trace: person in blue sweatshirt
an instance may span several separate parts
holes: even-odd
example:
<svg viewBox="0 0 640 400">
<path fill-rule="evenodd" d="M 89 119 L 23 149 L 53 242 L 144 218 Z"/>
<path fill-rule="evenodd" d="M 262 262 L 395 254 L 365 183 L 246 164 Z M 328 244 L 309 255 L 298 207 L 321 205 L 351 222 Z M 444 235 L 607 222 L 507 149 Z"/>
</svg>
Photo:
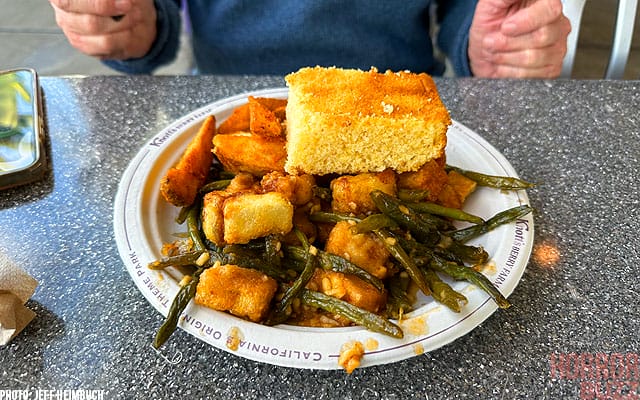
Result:
<svg viewBox="0 0 640 400">
<path fill-rule="evenodd" d="M 116 70 L 127 73 L 146 74 L 174 59 L 178 51 L 183 11 L 187 16 L 197 71 L 204 74 L 286 74 L 305 66 L 334 66 L 345 68 L 406 70 L 441 75 L 446 67 L 435 53 L 436 48 L 448 58 L 456 76 L 471 76 L 497 78 L 554 78 L 560 74 L 570 27 L 569 21 L 562 13 L 562 0 L 407 0 L 399 1 L 369 0 L 89 0 L 49 0 L 55 12 L 57 22 L 72 45 L 83 53 L 97 57 Z"/>
</svg>

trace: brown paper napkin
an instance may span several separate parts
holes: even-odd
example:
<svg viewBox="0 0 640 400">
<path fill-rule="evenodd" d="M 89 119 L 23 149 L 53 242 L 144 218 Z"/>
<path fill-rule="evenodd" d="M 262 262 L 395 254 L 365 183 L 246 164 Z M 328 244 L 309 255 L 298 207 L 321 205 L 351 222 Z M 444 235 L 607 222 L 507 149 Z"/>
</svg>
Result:
<svg viewBox="0 0 640 400">
<path fill-rule="evenodd" d="M 33 294 L 38 283 L 35 279 L 9 259 L 0 248 L 0 346 L 6 344 L 21 331 L 34 317 L 36 313 L 29 309 L 24 305 Z"/>
</svg>

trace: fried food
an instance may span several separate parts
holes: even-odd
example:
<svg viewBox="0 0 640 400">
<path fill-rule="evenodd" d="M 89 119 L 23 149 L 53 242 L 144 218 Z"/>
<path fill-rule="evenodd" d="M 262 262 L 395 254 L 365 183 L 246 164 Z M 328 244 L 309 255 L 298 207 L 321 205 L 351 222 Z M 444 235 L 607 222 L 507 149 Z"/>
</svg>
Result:
<svg viewBox="0 0 640 400">
<path fill-rule="evenodd" d="M 390 195 L 395 196 L 397 192 L 396 178 L 396 173 L 390 169 L 377 173 L 364 173 L 352 176 L 348 175 L 341 176 L 331 181 L 332 203 L 331 203 L 333 211 L 343 213 L 352 213 L 355 215 L 363 215 L 378 210 L 371 199 L 370 193 L 375 190 L 379 190 Z"/>
<path fill-rule="evenodd" d="M 262 321 L 268 313 L 271 300 L 276 292 L 278 286 L 275 280 L 258 271 L 233 265 L 215 265 L 202 272 L 197 288 L 195 298 L 195 303 L 221 311 L 227 311 L 234 315 L 256 322 Z"/>
<path fill-rule="evenodd" d="M 216 121 L 214 116 L 208 116 L 204 121 L 196 136 L 191 141 L 176 166 L 170 169 L 162 179 L 160 189 L 162 196 L 170 203 L 178 207 L 191 205 L 194 201 L 199 188 L 204 184 L 208 175 L 213 160 L 212 147 L 212 140 L 216 131 Z"/>
<path fill-rule="evenodd" d="M 261 176 L 272 171 L 284 171 L 284 165 L 286 157 L 285 140 L 281 138 L 266 137 L 246 132 L 237 132 L 232 134 L 216 135 L 213 140 L 214 152 L 217 157 L 226 170 L 233 173 L 246 172 L 250 173 L 256 176 Z"/>
<path fill-rule="evenodd" d="M 330 253 L 337 255 L 346 259 L 380 279 L 388 278 L 389 269 L 387 265 L 389 261 L 390 255 L 384 244 L 377 238 L 370 234 L 358 234 L 352 232 L 352 225 L 345 221 L 336 223 L 331 231 L 325 245 L 325 250 Z"/>
<path fill-rule="evenodd" d="M 223 209 L 224 229 L 224 242 L 228 244 L 240 244 L 247 243 L 251 240 L 273 234 L 287 234 L 293 227 L 294 207 L 284 196 L 275 192 L 260 194 L 244 194 L 231 197 L 224 201 Z"/>
<path fill-rule="evenodd" d="M 249 126 L 251 133 L 262 136 L 271 137 L 278 137 L 282 136 L 283 132 L 282 122 L 277 116 L 266 104 L 271 105 L 271 102 L 261 101 L 253 96 L 249 96 L 248 101 L 250 113 L 249 114 L 250 119 Z M 276 99 L 269 99 L 275 101 Z"/>
</svg>

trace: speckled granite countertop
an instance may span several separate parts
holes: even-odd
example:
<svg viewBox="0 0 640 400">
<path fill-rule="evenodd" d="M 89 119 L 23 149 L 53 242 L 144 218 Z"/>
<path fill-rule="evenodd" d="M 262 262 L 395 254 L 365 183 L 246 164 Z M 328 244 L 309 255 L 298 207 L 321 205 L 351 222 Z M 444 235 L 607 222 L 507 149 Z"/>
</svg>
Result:
<svg viewBox="0 0 640 400">
<path fill-rule="evenodd" d="M 543 183 L 528 192 L 535 214 L 536 232 L 533 255 L 523 277 L 510 299 L 515 307 L 495 313 L 472 332 L 435 351 L 393 364 L 359 369 L 349 376 L 342 371 L 299 370 L 257 363 L 214 348 L 180 330 L 159 354 L 149 344 L 162 317 L 137 290 L 118 253 L 113 232 L 113 202 L 121 175 L 140 147 L 171 121 L 213 101 L 249 90 L 284 86 L 281 77 L 93 77 L 87 78 L 43 78 L 53 171 L 45 181 L 0 193 L 0 248 L 41 282 L 28 306 L 38 314 L 35 320 L 7 346 L 0 348 L 0 391 L 26 389 L 34 399 L 38 391 L 73 389 L 98 390 L 106 398 L 389 398 L 393 399 L 480 398 L 613 398 L 640 398 L 640 317 L 638 232 L 640 228 L 640 81 L 539 81 L 437 80 L 441 94 L 453 117 L 481 135 L 504 154 L 523 178 Z M 557 260 L 544 254 L 559 254 Z"/>
</svg>

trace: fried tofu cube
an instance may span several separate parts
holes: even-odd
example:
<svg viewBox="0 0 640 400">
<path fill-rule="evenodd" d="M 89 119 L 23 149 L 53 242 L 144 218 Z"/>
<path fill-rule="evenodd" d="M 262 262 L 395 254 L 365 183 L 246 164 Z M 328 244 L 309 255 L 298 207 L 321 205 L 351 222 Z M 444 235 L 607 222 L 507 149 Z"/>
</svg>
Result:
<svg viewBox="0 0 640 400">
<path fill-rule="evenodd" d="M 382 279 L 386 278 L 389 271 L 387 265 L 390 255 L 385 246 L 378 238 L 370 234 L 361 234 L 353 233 L 351 229 L 352 225 L 345 221 L 337 223 L 330 232 L 328 239 L 325 245 L 325 251 L 339 256 L 344 258 L 378 278 Z"/>
<path fill-rule="evenodd" d="M 397 192 L 396 180 L 397 176 L 395 172 L 391 170 L 386 170 L 378 173 L 365 173 L 352 176 L 346 175 L 337 178 L 331 181 L 332 199 L 332 207 L 333 211 L 341 213 L 352 213 L 356 215 L 363 215 L 378 210 L 371 199 L 370 193 L 375 190 L 379 190 L 390 195 L 395 196 Z"/>
<path fill-rule="evenodd" d="M 201 222 L 203 232 L 206 238 L 218 246 L 224 246 L 224 223 L 223 206 L 228 195 L 221 191 L 214 191 L 206 194 L 203 199 L 203 204 L 201 212 Z"/>
<path fill-rule="evenodd" d="M 231 197 L 225 200 L 223 207 L 224 231 L 224 241 L 229 244 L 242 244 L 247 243 L 251 240 L 271 234 L 286 234 L 293 228 L 293 222 L 294 207 L 282 194 L 275 192 L 259 194 L 246 193 Z"/>
<path fill-rule="evenodd" d="M 476 182 L 457 172 L 452 170 L 448 174 L 448 178 L 447 185 L 453 187 L 454 191 L 458 194 L 462 204 L 470 194 L 474 192 L 477 186 Z"/>
<path fill-rule="evenodd" d="M 212 140 L 215 134 L 215 127 L 216 121 L 214 116 L 210 116 L 205 119 L 196 136 L 192 139 L 187 148 L 176 165 L 170 169 L 162 179 L 160 186 L 161 193 L 165 200 L 174 205 L 179 207 L 191 205 L 194 201 L 199 189 L 205 182 L 212 164 L 213 156 L 211 152 L 212 146 Z"/>
<path fill-rule="evenodd" d="M 332 271 L 328 271 L 318 268 L 315 272 L 307 287 L 315 288 L 325 294 L 345 301 L 351 304 L 369 311 L 376 313 L 385 306 L 387 297 L 386 292 L 382 292 L 378 290 L 372 285 L 353 275 Z"/>
<path fill-rule="evenodd" d="M 282 194 L 293 204 L 297 206 L 303 205 L 312 200 L 314 194 L 313 189 L 315 185 L 315 180 L 313 176 L 308 174 L 298 175 L 290 175 L 282 172 L 274 171 L 263 176 L 260 184 L 265 192 L 277 192 Z"/>
<path fill-rule="evenodd" d="M 272 171 L 284 171 L 284 164 L 286 157 L 285 140 L 282 138 L 270 138 L 245 132 L 237 132 L 231 134 L 217 135 L 213 138 L 214 152 L 226 170 L 233 173 L 246 172 L 256 176 L 261 176 Z"/>
<path fill-rule="evenodd" d="M 439 160 L 432 160 L 423 165 L 419 170 L 412 172 L 407 172 L 399 174 L 398 179 L 398 186 L 400 189 L 419 190 L 424 190 L 428 192 L 426 200 L 431 201 L 436 201 L 440 192 L 442 191 L 448 180 L 448 176 L 444 168 L 444 163 Z"/>
<path fill-rule="evenodd" d="M 244 173 L 240 173 L 233 178 L 228 186 L 225 190 L 210 192 L 204 195 L 201 216 L 202 229 L 206 238 L 218 246 L 223 246 L 226 244 L 224 240 L 224 216 L 223 209 L 225 200 L 232 196 L 242 193 L 257 193 L 259 188 L 255 180 L 251 174 Z"/>
<path fill-rule="evenodd" d="M 234 315 L 256 322 L 262 321 L 268 314 L 270 303 L 278 287 L 277 282 L 263 273 L 255 270 L 233 265 L 224 265 L 216 264 L 202 272 L 196 290 L 195 303 L 220 311 L 227 311 Z"/>
<path fill-rule="evenodd" d="M 448 179 L 446 184 L 438 197 L 437 202 L 448 207 L 461 209 L 467 197 L 476 189 L 477 185 L 474 181 L 455 171 L 450 171 L 448 175 Z"/>
</svg>

